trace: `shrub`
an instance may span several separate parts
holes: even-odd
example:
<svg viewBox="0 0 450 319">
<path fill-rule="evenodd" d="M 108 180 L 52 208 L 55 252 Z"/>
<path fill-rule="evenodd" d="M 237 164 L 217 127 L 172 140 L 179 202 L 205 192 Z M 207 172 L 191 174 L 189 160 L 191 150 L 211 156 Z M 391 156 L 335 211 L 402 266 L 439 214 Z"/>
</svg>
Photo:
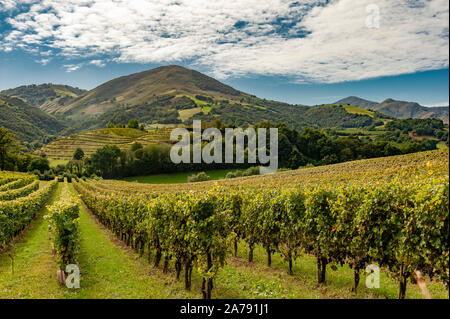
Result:
<svg viewBox="0 0 450 319">
<path fill-rule="evenodd" d="M 71 183 L 72 181 L 72 174 L 66 173 L 62 176 L 65 178 L 66 178 L 68 183 Z"/>
<path fill-rule="evenodd" d="M 242 176 L 248 176 L 259 175 L 260 171 L 259 173 L 259 167 L 257 166 L 253 166 L 255 167 L 251 167 L 247 169 L 243 172 L 242 171 Z"/>
<path fill-rule="evenodd" d="M 188 182 L 197 182 L 206 181 L 210 180 L 210 176 L 208 176 L 205 172 L 201 172 L 197 174 L 194 174 L 188 177 Z"/>
<path fill-rule="evenodd" d="M 259 175 L 259 167 L 257 166 L 253 167 L 251 167 L 247 169 L 244 171 L 237 170 L 233 172 L 228 172 L 226 176 L 226 178 L 235 178 L 239 177 L 248 176 Z"/>
<path fill-rule="evenodd" d="M 45 171 L 43 175 L 40 176 L 40 180 L 49 181 L 54 180 L 55 178 L 55 176 L 52 171 Z"/>
</svg>

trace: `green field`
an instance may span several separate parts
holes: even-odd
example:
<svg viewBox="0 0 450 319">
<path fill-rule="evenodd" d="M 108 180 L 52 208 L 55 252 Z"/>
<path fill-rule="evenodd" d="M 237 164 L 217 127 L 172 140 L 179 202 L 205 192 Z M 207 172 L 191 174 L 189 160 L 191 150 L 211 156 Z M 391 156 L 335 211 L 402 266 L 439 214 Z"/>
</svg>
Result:
<svg viewBox="0 0 450 319">
<path fill-rule="evenodd" d="M 354 114 L 358 114 L 367 115 L 371 117 L 374 117 L 374 112 L 368 110 L 353 106 L 349 105 L 344 105 L 343 107 L 345 108 L 348 113 Z"/>
<path fill-rule="evenodd" d="M 349 105 L 342 105 L 342 107 L 348 112 L 346 113 L 354 114 L 365 115 L 369 116 L 373 118 L 375 114 L 372 111 L 361 108 L 355 106 Z M 335 106 L 340 106 L 331 104 L 330 105 L 326 105 L 330 107 Z"/>
<path fill-rule="evenodd" d="M 68 159 L 64 160 L 58 159 L 59 160 L 55 159 L 49 159 L 49 162 L 51 167 L 55 167 L 59 165 L 66 165 L 69 161 Z"/>
<path fill-rule="evenodd" d="M 179 110 L 178 112 L 179 114 L 179 118 L 183 121 L 187 120 L 188 119 L 194 115 L 198 113 L 202 112 L 202 108 L 201 107 L 197 107 L 195 108 L 183 110 Z"/>
<path fill-rule="evenodd" d="M 163 174 L 159 174 L 144 176 L 132 177 L 123 179 L 126 181 L 152 184 L 166 184 L 187 183 L 187 178 L 191 175 L 199 172 L 183 172 L 181 173 Z M 217 180 L 226 178 L 227 173 L 232 171 L 236 171 L 236 169 L 226 169 L 220 170 L 214 170 L 206 171 L 206 175 L 210 176 L 211 180 Z"/>
</svg>

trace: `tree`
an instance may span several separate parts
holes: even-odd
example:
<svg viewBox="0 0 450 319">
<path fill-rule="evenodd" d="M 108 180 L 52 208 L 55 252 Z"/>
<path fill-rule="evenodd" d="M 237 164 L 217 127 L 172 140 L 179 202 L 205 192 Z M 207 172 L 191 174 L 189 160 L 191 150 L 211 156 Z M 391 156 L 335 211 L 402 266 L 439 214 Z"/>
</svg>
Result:
<svg viewBox="0 0 450 319">
<path fill-rule="evenodd" d="M 7 154 L 10 148 L 13 144 L 15 140 L 15 135 L 6 129 L 0 127 L 0 169 L 3 170 L 5 169 Z"/>
<path fill-rule="evenodd" d="M 119 159 L 121 155 L 120 149 L 116 145 L 111 146 L 107 145 L 102 148 L 98 149 L 91 157 L 91 164 L 93 168 L 94 172 L 99 172 L 102 177 L 109 178 L 114 177 L 117 173 L 118 168 L 119 164 Z"/>
<path fill-rule="evenodd" d="M 139 128 L 139 123 L 136 119 L 133 119 L 129 120 L 128 124 L 128 128 L 137 129 Z"/>
<path fill-rule="evenodd" d="M 74 153 L 73 155 L 73 159 L 76 160 L 81 160 L 83 159 L 85 154 L 84 155 L 84 151 L 80 148 L 77 148 Z"/>
<path fill-rule="evenodd" d="M 50 169 L 49 160 L 46 158 L 41 157 L 33 159 L 29 165 L 28 170 L 31 171 L 38 170 L 42 173 Z"/>
</svg>

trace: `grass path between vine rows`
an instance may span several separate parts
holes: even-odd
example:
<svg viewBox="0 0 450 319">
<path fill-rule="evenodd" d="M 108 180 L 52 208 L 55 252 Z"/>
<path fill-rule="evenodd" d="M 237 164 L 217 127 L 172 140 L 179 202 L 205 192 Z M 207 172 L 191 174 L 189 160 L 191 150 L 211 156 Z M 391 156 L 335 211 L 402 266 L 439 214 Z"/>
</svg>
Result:
<svg viewBox="0 0 450 319">
<path fill-rule="evenodd" d="M 45 207 L 30 224 L 21 236 L 15 239 L 13 247 L 8 252 L 3 252 L 0 256 L 0 298 L 4 299 L 15 298 L 42 298 L 51 299 L 64 297 L 65 289 L 61 287 L 56 279 L 56 275 L 57 265 L 55 257 L 51 255 L 51 244 L 48 238 L 48 222 L 42 217 L 48 212 Z M 61 192 L 62 186 L 60 183 L 49 201 L 48 205 L 58 201 Z M 10 254 L 14 257 L 14 275 L 12 272 Z"/>
<path fill-rule="evenodd" d="M 67 298 L 178 298 L 189 297 L 184 291 L 172 286 L 173 280 L 170 276 L 162 274 L 159 269 L 155 269 L 131 250 L 125 247 L 89 213 L 84 203 L 80 210 L 80 226 L 81 236 L 79 260 L 79 265 L 81 274 L 80 289 L 69 291 Z M 75 190 L 69 185 L 71 191 L 76 194 Z"/>
</svg>

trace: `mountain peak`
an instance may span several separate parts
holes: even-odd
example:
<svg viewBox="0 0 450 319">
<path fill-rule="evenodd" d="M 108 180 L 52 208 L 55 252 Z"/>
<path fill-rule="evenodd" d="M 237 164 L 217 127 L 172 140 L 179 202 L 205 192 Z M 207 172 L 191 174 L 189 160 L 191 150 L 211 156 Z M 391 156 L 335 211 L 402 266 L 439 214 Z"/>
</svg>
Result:
<svg viewBox="0 0 450 319">
<path fill-rule="evenodd" d="M 379 103 L 367 100 L 354 96 L 350 96 L 348 97 L 335 102 L 334 104 L 343 105 L 351 105 L 359 107 L 365 109 L 370 109 Z"/>
<path fill-rule="evenodd" d="M 146 105 L 144 104 L 148 103 L 152 104 L 157 97 L 176 98 L 183 96 L 189 97 L 195 99 L 196 95 L 204 98 L 214 100 L 235 100 L 239 101 L 242 97 L 243 93 L 206 75 L 179 65 L 166 65 L 152 69 L 120 77 L 107 82 L 87 92 L 69 104 L 65 104 L 58 108 L 53 108 L 52 113 L 69 113 L 75 116 L 83 116 L 87 113 L 90 117 L 102 114 L 117 107 Z"/>
</svg>

